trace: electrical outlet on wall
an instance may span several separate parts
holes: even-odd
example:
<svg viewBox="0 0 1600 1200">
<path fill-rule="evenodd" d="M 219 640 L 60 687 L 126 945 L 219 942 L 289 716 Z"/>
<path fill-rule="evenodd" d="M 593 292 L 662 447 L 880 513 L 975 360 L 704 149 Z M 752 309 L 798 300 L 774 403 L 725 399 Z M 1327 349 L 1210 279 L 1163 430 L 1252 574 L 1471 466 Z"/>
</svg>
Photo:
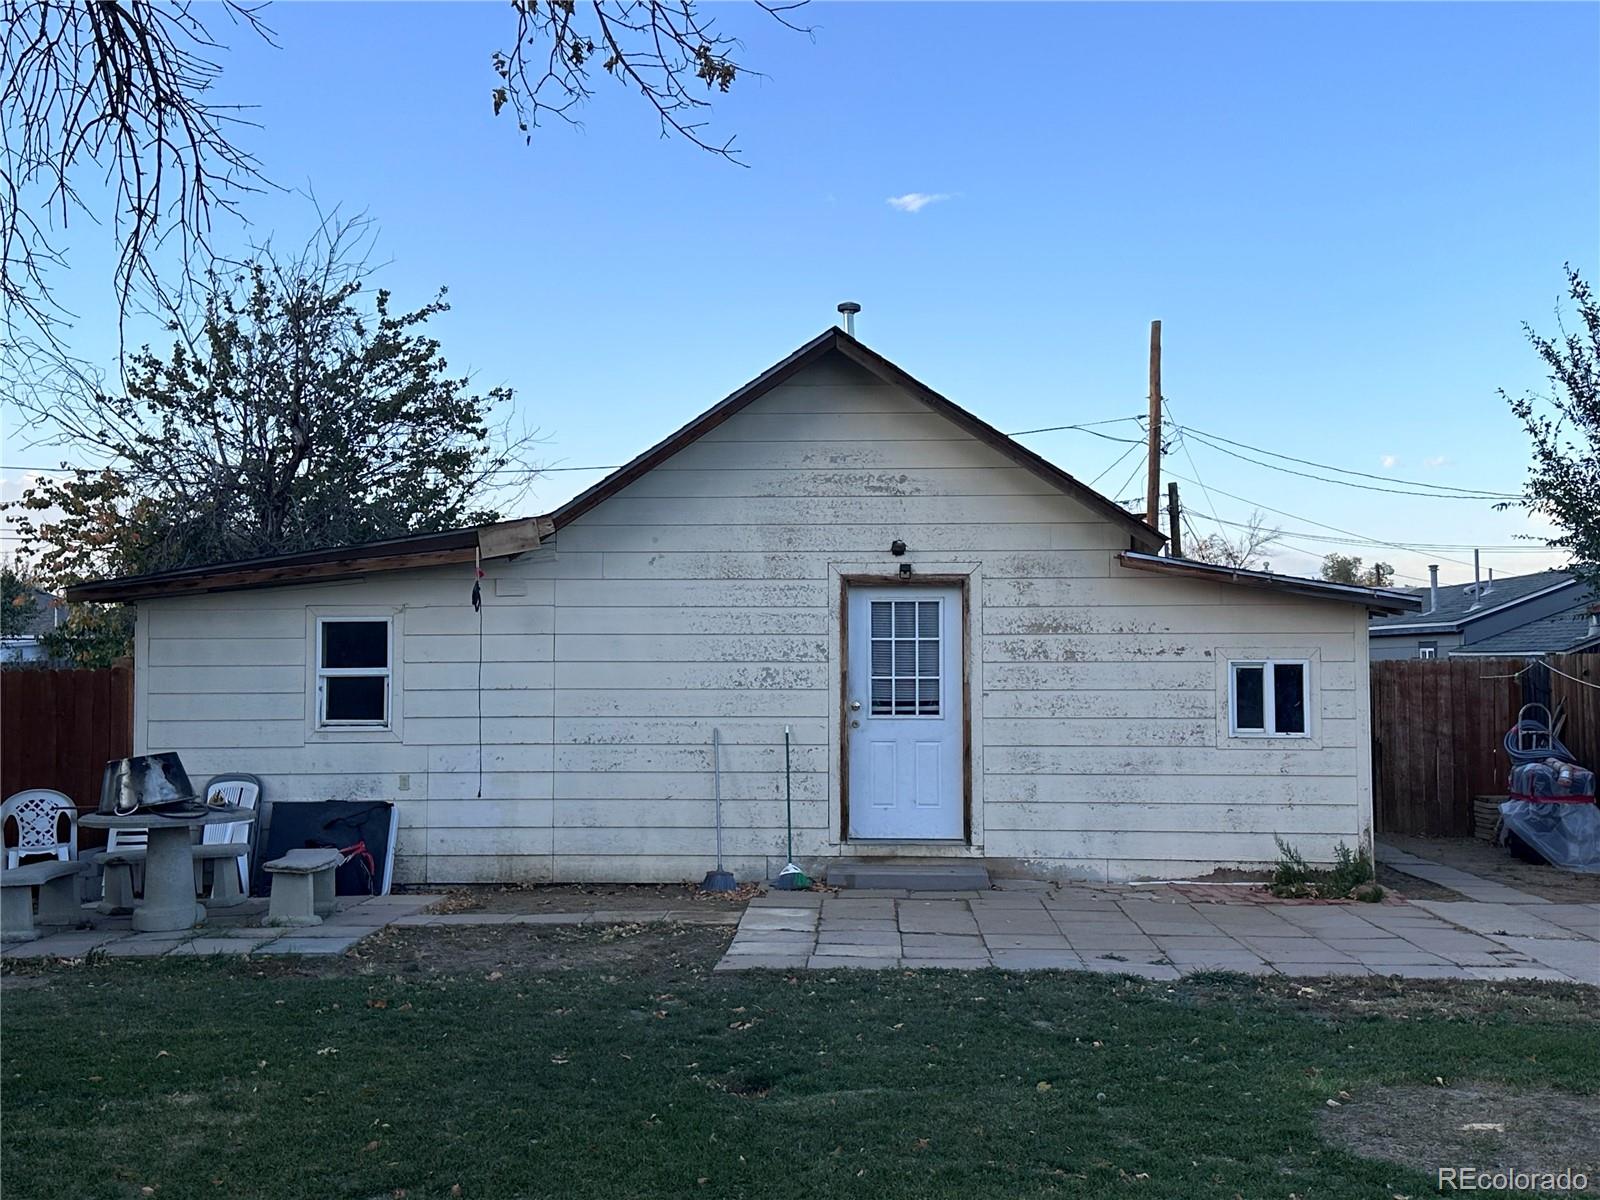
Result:
<svg viewBox="0 0 1600 1200">
<path fill-rule="evenodd" d="M 410 790 L 411 784 L 411 778 L 410 774 L 400 774 L 398 777 L 398 790 L 404 792 Z"/>
</svg>

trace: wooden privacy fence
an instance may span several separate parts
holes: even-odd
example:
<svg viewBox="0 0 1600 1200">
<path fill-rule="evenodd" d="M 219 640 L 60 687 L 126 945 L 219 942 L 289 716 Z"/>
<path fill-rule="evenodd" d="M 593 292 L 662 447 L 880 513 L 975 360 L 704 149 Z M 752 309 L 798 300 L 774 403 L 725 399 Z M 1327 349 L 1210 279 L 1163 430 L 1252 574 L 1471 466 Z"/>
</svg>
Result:
<svg viewBox="0 0 1600 1200">
<path fill-rule="evenodd" d="M 1371 666 L 1374 809 L 1378 832 L 1433 836 L 1468 836 L 1472 831 L 1474 797 L 1505 794 L 1509 765 L 1502 743 L 1524 703 L 1566 704 L 1566 723 L 1561 738 L 1581 763 L 1593 767 L 1600 763 L 1600 692 L 1586 684 L 1600 682 L 1600 655 L 1549 656 L 1547 671 L 1541 661 L 1524 658 L 1465 658 L 1374 662 Z"/>
<path fill-rule="evenodd" d="M 35 787 L 53 788 L 70 796 L 82 810 L 97 806 L 105 761 L 132 754 L 132 668 L 120 666 L 103 669 L 19 669 L 0 671 L 0 796 Z"/>
</svg>

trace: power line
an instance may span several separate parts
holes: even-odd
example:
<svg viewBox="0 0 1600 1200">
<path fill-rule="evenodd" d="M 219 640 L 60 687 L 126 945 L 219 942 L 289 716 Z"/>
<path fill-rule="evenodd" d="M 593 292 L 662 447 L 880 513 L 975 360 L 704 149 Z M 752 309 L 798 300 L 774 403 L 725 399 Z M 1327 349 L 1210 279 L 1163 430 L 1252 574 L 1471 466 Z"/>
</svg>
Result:
<svg viewBox="0 0 1600 1200">
<path fill-rule="evenodd" d="M 1520 495 L 1418 481 L 1398 478 L 1334 466 L 1276 452 L 1209 432 L 1192 428 L 1185 431 L 1192 432 L 1204 441 L 1209 439 L 1299 464 L 1385 483 L 1400 483 L 1409 486 L 1444 492 L 1469 493 L 1475 498 L 1487 496 L 1502 499 L 1522 499 Z M 1213 449 L 1222 449 L 1214 445 Z"/>
<path fill-rule="evenodd" d="M 1080 431 L 1110 441 L 1132 445 L 1146 445 L 1145 440 L 1125 438 L 1098 432 L 1093 427 L 1141 420 L 1135 415 L 1084 423 L 1063 425 L 1018 431 L 1005 436 L 1019 437 L 1042 433 L 1065 431 Z M 527 474 L 538 475 L 565 472 L 608 471 L 620 469 L 624 464 L 603 464 L 582 466 L 557 466 L 538 468 L 507 467 L 494 469 L 485 474 Z M 98 471 L 112 468 L 106 465 L 77 467 L 10 464 L 0 464 L 0 470 L 24 471 L 54 474 L 71 474 L 81 471 Z"/>
<path fill-rule="evenodd" d="M 1442 499 L 1485 501 L 1517 500 L 1521 497 L 1505 493 L 1459 491 L 1455 492 L 1438 492 L 1420 491 L 1358 483 L 1348 480 L 1332 479 L 1253 458 L 1209 441 L 1199 430 L 1184 429 L 1184 433 L 1193 435 L 1205 446 L 1232 457 L 1258 466 L 1303 478 L 1367 491 Z"/>
<path fill-rule="evenodd" d="M 1137 442 L 1125 450 L 1092 480 L 1087 486 L 1093 488 L 1108 474 L 1113 470 L 1123 461 L 1132 454 L 1135 447 L 1145 443 Z"/>
<path fill-rule="evenodd" d="M 1297 520 L 1374 544 L 1399 549 L 1408 549 L 1404 545 L 1369 537 L 1358 532 L 1338 527 L 1245 498 L 1218 488 L 1217 493 L 1245 504 Z M 1463 566 L 1472 566 L 1468 562 L 1443 555 L 1438 555 L 1445 560 Z M 1194 482 L 1199 487 L 1198 481 L 1185 479 L 1186 482 Z M 1177 476 L 1180 480 L 1185 477 Z"/>
<path fill-rule="evenodd" d="M 1527 545 L 1495 545 L 1481 546 L 1466 544 L 1388 542 L 1364 538 L 1330 536 L 1307 531 L 1278 531 L 1279 536 L 1312 539 L 1327 543 L 1402 549 L 1417 552 L 1429 552 L 1443 550 L 1478 550 L 1488 553 L 1546 553 L 1550 550 L 1547 546 Z M 1208 518 L 1220 524 L 1240 528 L 1249 528 L 1248 524 L 1214 517 Z"/>
</svg>

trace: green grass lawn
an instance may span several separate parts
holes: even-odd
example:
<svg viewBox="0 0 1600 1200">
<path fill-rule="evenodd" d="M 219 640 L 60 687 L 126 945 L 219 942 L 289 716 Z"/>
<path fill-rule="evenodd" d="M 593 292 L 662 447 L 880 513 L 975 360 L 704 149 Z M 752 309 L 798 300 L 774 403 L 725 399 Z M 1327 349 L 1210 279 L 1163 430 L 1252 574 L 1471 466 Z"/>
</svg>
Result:
<svg viewBox="0 0 1600 1200">
<path fill-rule="evenodd" d="M 119 961 L 10 971 L 0 998 L 0 1169 L 6 1197 L 607 1197 L 926 1197 L 1071 1196 L 1379 1198 L 1433 1194 L 1427 1171 L 1353 1157 L 1318 1137 L 1327 1101 L 1385 1084 L 1485 1081 L 1593 1094 L 1600 1085 L 1600 1026 L 1594 992 L 1574 987 L 1292 982 L 1213 977 L 1169 984 L 1073 974 L 855 972 L 710 974 L 724 934 L 686 929 L 607 956 L 594 933 L 501 931 L 504 966 L 450 957 L 447 932 L 414 931 L 365 963 L 333 967 L 229 961 Z"/>
</svg>

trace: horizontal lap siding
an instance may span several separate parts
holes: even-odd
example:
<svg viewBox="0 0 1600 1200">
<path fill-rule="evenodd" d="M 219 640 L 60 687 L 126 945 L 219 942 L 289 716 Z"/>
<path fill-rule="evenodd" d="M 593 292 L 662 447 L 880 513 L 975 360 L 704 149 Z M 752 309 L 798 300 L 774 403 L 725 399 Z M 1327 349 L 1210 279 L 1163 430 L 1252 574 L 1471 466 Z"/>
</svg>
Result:
<svg viewBox="0 0 1600 1200">
<path fill-rule="evenodd" d="M 1357 846 L 1364 832 L 1365 725 L 1358 682 L 1365 670 L 1364 613 L 1352 606 L 1286 601 L 1270 593 L 1150 577 L 1113 567 L 1102 582 L 1042 577 L 989 584 L 984 612 L 985 851 L 992 857 L 1047 864 L 1059 873 L 1111 878 L 1153 874 L 1152 864 L 1167 863 L 1170 874 L 1185 875 L 1194 864 L 1258 864 L 1274 859 L 1280 836 L 1313 860 L 1330 860 L 1338 843 Z M 1313 739 L 1262 741 L 1229 737 L 1224 685 L 1229 657 L 1307 657 L 1313 660 Z"/>
<path fill-rule="evenodd" d="M 1316 858 L 1358 831 L 1360 616 L 1354 610 L 1122 569 L 1114 560 L 1127 535 L 893 388 L 869 383 L 851 367 L 823 363 L 765 397 L 559 532 L 552 548 L 487 566 L 482 624 L 466 602 L 471 575 L 447 567 L 332 585 L 191 598 L 142 606 L 144 731 L 210 770 L 256 769 L 275 796 L 379 796 L 402 801 L 401 878 L 434 882 L 509 879 L 676 879 L 700 876 L 714 851 L 711 731 L 721 732 L 726 860 L 743 877 L 762 874 L 784 855 L 783 726 L 790 725 L 795 853 L 809 857 L 850 852 L 837 842 L 838 570 L 892 571 L 889 542 L 904 539 L 917 572 L 976 571 L 972 596 L 975 852 L 1089 875 L 1179 873 L 1187 863 L 1268 860 L 1279 832 Z M 306 742 L 306 607 L 401 606 L 401 742 Z M 1230 647 L 1290 646 L 1319 658 L 1317 746 L 1229 747 L 1218 732 L 1217 661 Z"/>
</svg>

